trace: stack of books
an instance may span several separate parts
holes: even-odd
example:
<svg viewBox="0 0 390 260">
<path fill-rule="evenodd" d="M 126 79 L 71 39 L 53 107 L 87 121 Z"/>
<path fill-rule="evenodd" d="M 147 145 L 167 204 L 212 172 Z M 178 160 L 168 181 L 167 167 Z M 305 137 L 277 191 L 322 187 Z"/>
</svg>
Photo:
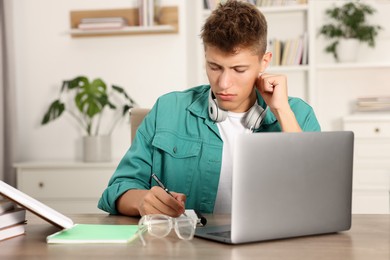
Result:
<svg viewBox="0 0 390 260">
<path fill-rule="evenodd" d="M 275 38 L 269 40 L 268 45 L 268 50 L 273 53 L 271 64 L 273 66 L 287 66 L 304 65 L 308 65 L 308 36 L 305 32 L 304 34 L 296 38 L 289 39 L 284 41 Z"/>
<path fill-rule="evenodd" d="M 11 201 L 0 197 L 0 241 L 7 239 L 24 234 L 25 233 L 26 213 L 26 209 L 17 207 L 15 203 Z"/>
<path fill-rule="evenodd" d="M 390 96 L 373 96 L 371 97 L 363 97 L 357 98 L 356 103 L 356 110 L 359 112 L 389 112 L 390 110 Z"/>
<path fill-rule="evenodd" d="M 78 29 L 83 30 L 115 30 L 123 28 L 128 25 L 128 24 L 127 20 L 123 17 L 97 17 L 95 18 L 83 18 L 81 19 L 79 24 L 78 25 Z"/>
</svg>

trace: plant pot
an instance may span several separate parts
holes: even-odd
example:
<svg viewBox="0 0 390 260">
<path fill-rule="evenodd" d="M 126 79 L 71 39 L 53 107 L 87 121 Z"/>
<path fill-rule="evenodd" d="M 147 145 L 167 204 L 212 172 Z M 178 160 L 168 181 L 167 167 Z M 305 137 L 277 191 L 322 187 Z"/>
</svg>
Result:
<svg viewBox="0 0 390 260">
<path fill-rule="evenodd" d="M 111 136 L 109 135 L 102 135 L 100 136 L 84 136 L 83 139 L 83 158 L 84 162 L 106 162 L 111 161 Z"/>
<path fill-rule="evenodd" d="M 341 62 L 355 62 L 357 59 L 358 50 L 360 42 L 356 39 L 341 39 L 337 47 L 338 61 Z"/>
</svg>

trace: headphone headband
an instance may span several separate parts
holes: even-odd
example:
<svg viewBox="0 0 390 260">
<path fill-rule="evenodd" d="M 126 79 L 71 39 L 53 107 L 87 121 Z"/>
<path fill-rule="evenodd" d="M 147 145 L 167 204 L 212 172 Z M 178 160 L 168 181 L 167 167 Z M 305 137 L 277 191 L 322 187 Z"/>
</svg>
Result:
<svg viewBox="0 0 390 260">
<path fill-rule="evenodd" d="M 256 102 L 254 106 L 248 111 L 244 121 L 244 126 L 252 131 L 259 128 L 260 127 L 268 109 L 268 107 L 264 109 Z M 226 120 L 226 119 L 228 115 L 228 111 L 220 108 L 219 109 L 218 102 L 215 98 L 215 97 L 210 88 L 208 102 L 208 110 L 210 119 L 217 123 Z"/>
</svg>

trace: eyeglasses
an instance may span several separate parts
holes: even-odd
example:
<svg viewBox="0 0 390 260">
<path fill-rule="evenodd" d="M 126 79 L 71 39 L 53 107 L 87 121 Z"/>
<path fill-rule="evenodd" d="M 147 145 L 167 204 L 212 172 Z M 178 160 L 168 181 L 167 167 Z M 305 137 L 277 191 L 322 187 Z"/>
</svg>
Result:
<svg viewBox="0 0 390 260">
<path fill-rule="evenodd" d="M 138 226 L 138 233 L 143 244 L 143 245 L 147 245 L 142 235 L 146 230 L 151 235 L 158 238 L 162 238 L 167 236 L 174 227 L 177 236 L 181 239 L 186 240 L 191 240 L 194 236 L 195 231 L 196 227 L 196 222 L 193 218 L 184 216 L 177 218 L 173 218 L 169 216 L 161 214 L 152 214 L 148 215 L 144 215 L 139 221 Z"/>
</svg>

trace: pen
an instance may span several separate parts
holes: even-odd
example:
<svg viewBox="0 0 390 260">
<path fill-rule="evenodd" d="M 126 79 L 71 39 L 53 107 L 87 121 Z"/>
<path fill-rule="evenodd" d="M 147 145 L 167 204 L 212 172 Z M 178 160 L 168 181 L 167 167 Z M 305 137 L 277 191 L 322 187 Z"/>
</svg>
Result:
<svg viewBox="0 0 390 260">
<path fill-rule="evenodd" d="M 173 196 L 170 192 L 164 185 L 161 181 L 155 174 L 156 173 L 152 173 L 151 177 L 152 175 L 152 177 L 162 189 L 164 189 L 169 195 L 173 197 Z M 184 216 L 187 216 L 186 213 L 183 213 Z"/>
<path fill-rule="evenodd" d="M 169 191 L 160 180 L 155 174 L 156 173 L 152 173 L 151 177 L 152 175 L 152 177 L 162 189 L 164 189 L 169 195 L 173 196 Z"/>
</svg>

